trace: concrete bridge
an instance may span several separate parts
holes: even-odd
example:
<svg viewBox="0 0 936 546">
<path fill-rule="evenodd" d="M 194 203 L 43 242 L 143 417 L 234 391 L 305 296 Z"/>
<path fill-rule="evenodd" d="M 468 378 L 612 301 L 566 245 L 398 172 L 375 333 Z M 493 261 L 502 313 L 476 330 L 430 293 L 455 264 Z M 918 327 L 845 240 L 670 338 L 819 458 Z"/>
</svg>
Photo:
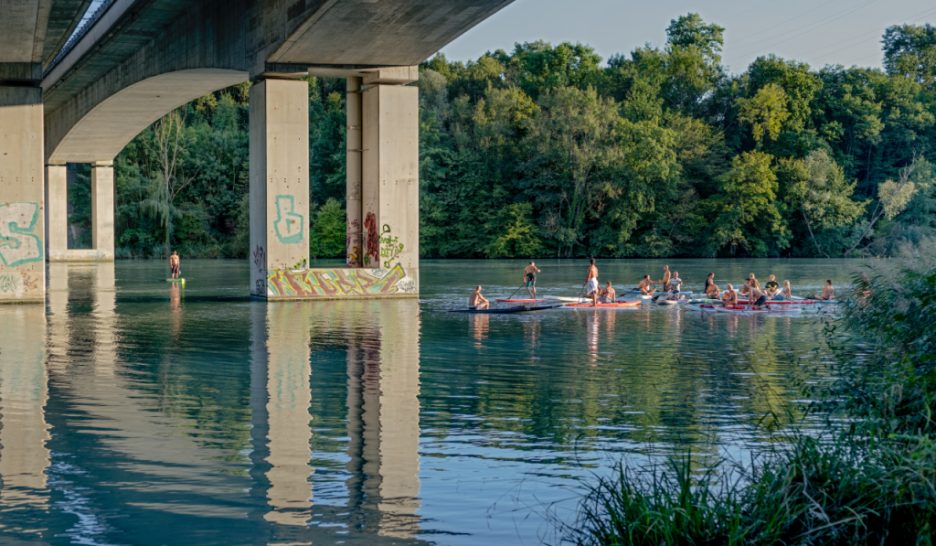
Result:
<svg viewBox="0 0 936 546">
<path fill-rule="evenodd" d="M 207 93 L 250 80 L 250 202 L 251 294 L 266 299 L 409 297 L 418 295 L 418 117 L 417 64 L 513 0 L 113 0 L 103 0 L 79 32 L 72 34 L 92 0 L 24 0 L 0 6 L 0 302 L 44 301 L 45 261 L 114 260 L 114 157 L 141 131 L 172 110 Z M 310 74 L 347 78 L 347 269 L 309 269 L 309 162 L 307 85 L 302 78 Z M 91 164 L 93 250 L 67 248 L 67 163 Z"/>
</svg>

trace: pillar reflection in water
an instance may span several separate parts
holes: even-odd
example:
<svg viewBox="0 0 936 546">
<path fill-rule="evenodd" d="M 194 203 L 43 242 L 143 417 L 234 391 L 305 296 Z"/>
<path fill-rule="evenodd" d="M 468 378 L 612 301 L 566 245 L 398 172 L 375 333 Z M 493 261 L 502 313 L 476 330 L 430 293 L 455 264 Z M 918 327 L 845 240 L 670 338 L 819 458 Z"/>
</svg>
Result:
<svg viewBox="0 0 936 546">
<path fill-rule="evenodd" d="M 46 444 L 49 439 L 49 427 L 45 420 L 45 407 L 48 395 L 48 379 L 45 364 L 45 346 L 46 330 L 45 307 L 40 304 L 0 306 L 0 481 L 0 503 L 4 511 L 11 509 L 48 509 L 46 474 L 50 459 Z M 11 521 L 12 528 L 27 525 L 25 521 Z"/>
<path fill-rule="evenodd" d="M 402 538 L 414 537 L 419 531 L 418 511 L 420 507 L 419 494 L 419 335 L 420 323 L 418 302 L 414 300 L 367 301 L 366 313 L 359 315 L 361 322 L 348 346 L 348 396 L 349 470 L 351 474 L 348 485 L 351 508 L 360 514 L 361 525 L 384 536 Z"/>
<path fill-rule="evenodd" d="M 310 334 L 311 306 L 304 302 L 284 302 L 270 305 L 255 305 L 253 309 L 251 391 L 255 448 L 259 449 L 267 466 L 265 476 L 267 484 L 266 495 L 269 510 L 264 516 L 265 520 L 282 525 L 305 526 L 311 517 L 312 491 L 309 479 L 313 471 L 311 464 L 311 427 L 309 409 L 311 401 Z"/>
</svg>

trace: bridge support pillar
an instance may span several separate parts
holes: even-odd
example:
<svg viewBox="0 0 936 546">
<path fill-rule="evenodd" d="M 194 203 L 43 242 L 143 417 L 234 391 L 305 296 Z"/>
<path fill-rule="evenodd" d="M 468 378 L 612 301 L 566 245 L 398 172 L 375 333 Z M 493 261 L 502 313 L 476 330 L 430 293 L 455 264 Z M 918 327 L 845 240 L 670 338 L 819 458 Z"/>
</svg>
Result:
<svg viewBox="0 0 936 546">
<path fill-rule="evenodd" d="M 405 85 L 416 80 L 418 76 L 417 67 L 400 67 L 376 71 L 364 77 L 363 108 L 363 176 L 362 199 L 365 253 L 363 262 L 365 267 L 391 270 L 399 266 L 410 281 L 407 288 L 418 294 L 419 253 L 419 184 L 418 87 Z"/>
<path fill-rule="evenodd" d="M 114 261 L 115 255 L 114 215 L 114 183 L 113 162 L 94 162 L 91 167 L 91 218 L 92 248 L 68 249 L 68 211 L 67 166 L 51 165 L 46 167 L 46 202 L 47 206 L 46 227 L 48 240 L 47 253 L 49 262 L 101 262 Z"/>
<path fill-rule="evenodd" d="M 115 215 L 114 198 L 114 178 L 113 161 L 93 163 L 91 171 L 92 214 L 92 243 L 97 261 L 113 261 L 115 252 L 114 219 Z"/>
<path fill-rule="evenodd" d="M 349 77 L 347 81 L 346 94 L 346 116 L 347 120 L 346 135 L 346 266 L 351 267 L 361 267 L 363 243 L 362 232 L 363 215 L 361 203 L 362 189 L 362 77 Z"/>
<path fill-rule="evenodd" d="M 287 80 L 267 79 L 256 82 L 251 88 L 249 111 L 250 135 L 249 159 L 250 163 L 249 194 L 250 215 L 251 293 L 256 296 L 266 298 L 268 278 L 274 270 L 286 273 L 307 268 L 309 256 L 309 151 L 308 128 L 308 83 L 303 80 Z"/>
<path fill-rule="evenodd" d="M 66 165 L 47 165 L 46 170 L 46 220 L 47 254 L 49 261 L 65 261 L 68 250 L 68 228 L 67 169 Z"/>
<path fill-rule="evenodd" d="M 42 93 L 40 87 L 18 86 L 0 86 L 0 302 L 43 302 L 45 295 L 45 252 L 43 210 L 44 203 L 43 142 L 44 135 Z"/>
</svg>

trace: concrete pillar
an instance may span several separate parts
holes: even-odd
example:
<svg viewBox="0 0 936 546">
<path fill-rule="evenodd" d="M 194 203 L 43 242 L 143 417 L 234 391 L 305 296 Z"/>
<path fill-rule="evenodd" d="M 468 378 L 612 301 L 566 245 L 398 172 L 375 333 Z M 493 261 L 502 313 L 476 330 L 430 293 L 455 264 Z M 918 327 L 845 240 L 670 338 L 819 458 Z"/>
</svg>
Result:
<svg viewBox="0 0 936 546">
<path fill-rule="evenodd" d="M 57 261 L 64 260 L 68 249 L 68 213 L 67 190 L 67 167 L 63 165 L 47 165 L 46 170 L 46 220 L 47 254 L 49 261 Z"/>
<path fill-rule="evenodd" d="M 277 269 L 304 268 L 308 266 L 309 252 L 309 190 L 308 83 L 303 80 L 286 80 L 266 79 L 255 83 L 250 90 L 250 187 L 249 192 L 250 214 L 251 294 L 266 298 L 267 276 Z"/>
<path fill-rule="evenodd" d="M 362 205 L 362 105 L 361 87 L 362 78 L 350 76 L 347 80 L 346 105 L 346 116 L 347 120 L 346 135 L 346 263 L 347 267 L 361 267 L 363 263 L 362 258 L 363 239 L 362 234 L 362 224 L 363 220 Z"/>
<path fill-rule="evenodd" d="M 99 260 L 113 260 L 115 251 L 114 222 L 115 211 L 114 200 L 114 175 L 112 162 L 97 162 L 92 165 L 91 174 L 92 210 L 92 245 Z"/>
<path fill-rule="evenodd" d="M 419 220 L 419 198 L 418 93 L 417 87 L 404 85 L 417 79 L 416 66 L 377 70 L 365 76 L 363 98 L 363 191 L 364 233 L 365 243 L 364 266 L 370 268 L 391 269 L 399 265 L 414 282 L 418 292 Z"/>
<path fill-rule="evenodd" d="M 41 89 L 37 87 L 0 87 L 0 302 L 43 302 L 45 293 L 44 191 L 43 154 L 43 110 Z"/>
</svg>

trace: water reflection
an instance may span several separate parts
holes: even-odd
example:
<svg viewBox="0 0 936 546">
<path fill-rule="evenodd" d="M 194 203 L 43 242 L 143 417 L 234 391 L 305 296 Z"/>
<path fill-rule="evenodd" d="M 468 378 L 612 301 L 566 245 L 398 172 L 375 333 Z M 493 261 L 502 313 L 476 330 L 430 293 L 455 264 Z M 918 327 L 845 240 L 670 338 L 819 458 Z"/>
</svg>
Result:
<svg viewBox="0 0 936 546">
<path fill-rule="evenodd" d="M 251 398 L 255 462 L 264 468 L 266 509 L 264 520 L 285 526 L 303 527 L 328 508 L 314 510 L 313 461 L 318 454 L 311 449 L 316 415 L 310 414 L 310 406 L 316 405 L 310 387 L 319 351 L 326 354 L 331 347 L 342 347 L 347 373 L 347 442 L 346 451 L 348 527 L 353 533 L 410 539 L 419 532 L 419 453 L 419 310 L 417 301 L 280 303 L 252 308 L 252 341 Z M 275 532 L 276 540 L 297 540 L 296 532 Z"/>
<path fill-rule="evenodd" d="M 0 528 L 6 532 L 30 534 L 39 532 L 44 511 L 48 510 L 49 496 L 46 473 L 51 460 L 48 448 L 49 428 L 44 414 L 48 396 L 48 381 L 45 364 L 45 340 L 46 332 L 43 305 L 6 305 L 0 307 L 0 397 L 0 478 L 2 485 L 0 492 L 0 511 L 13 513 L 4 517 Z"/>
</svg>

